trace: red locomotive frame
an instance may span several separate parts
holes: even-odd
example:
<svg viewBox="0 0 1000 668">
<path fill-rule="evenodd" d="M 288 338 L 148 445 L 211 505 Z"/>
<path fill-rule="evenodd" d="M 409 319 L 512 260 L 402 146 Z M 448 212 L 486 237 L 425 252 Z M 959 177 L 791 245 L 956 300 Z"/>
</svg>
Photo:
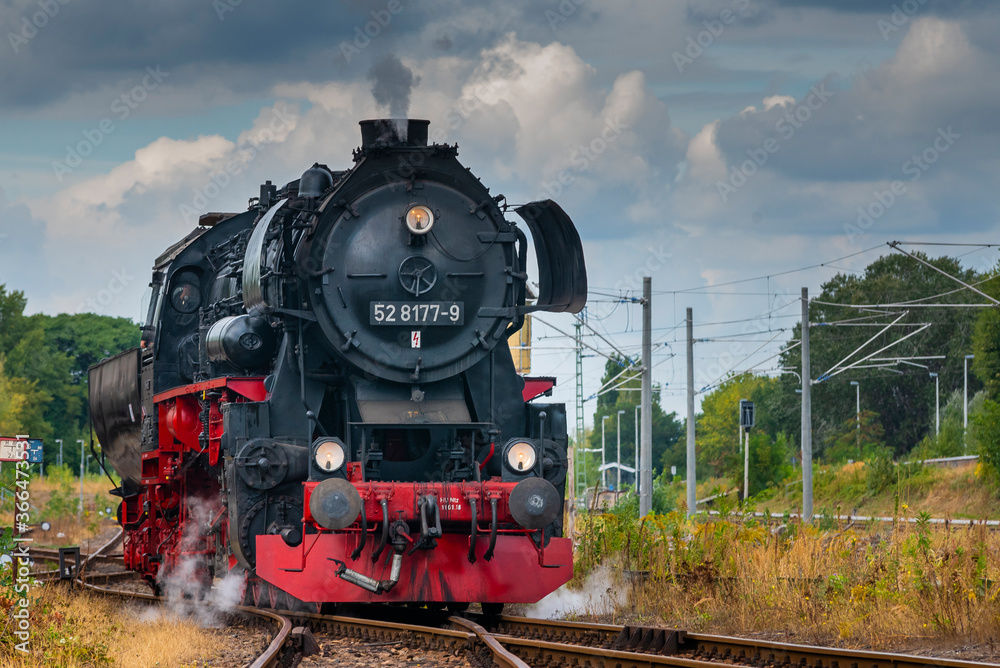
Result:
<svg viewBox="0 0 1000 668">
<path fill-rule="evenodd" d="M 348 462 L 347 477 L 362 497 L 362 513 L 355 523 L 343 531 L 331 531 L 317 526 L 309 510 L 309 497 L 318 482 L 304 482 L 303 541 L 291 548 L 280 535 L 262 535 L 256 537 L 256 576 L 247 580 L 246 602 L 261 605 L 288 603 L 281 591 L 305 603 L 342 602 L 512 602 L 537 600 L 570 580 L 573 572 L 571 538 L 551 538 L 541 547 L 526 529 L 490 528 L 514 522 L 506 502 L 516 483 L 502 483 L 499 477 L 479 482 L 362 482 L 360 462 Z M 210 466 L 218 465 L 223 427 L 221 404 L 266 400 L 263 378 L 224 378 L 178 387 L 153 397 L 159 436 L 156 449 L 141 454 L 142 492 L 123 501 L 121 521 L 125 529 L 124 550 L 125 568 L 138 571 L 155 588 L 159 577 L 193 563 L 199 565 L 190 575 L 208 584 L 208 565 L 229 538 L 229 522 L 219 481 L 200 467 L 182 465 L 186 453 L 207 454 Z M 419 497 L 436 496 L 444 531 L 433 550 L 411 550 L 403 559 L 398 585 L 378 595 L 337 578 L 334 573 L 339 563 L 377 581 L 385 578 L 393 550 L 378 546 L 383 526 L 388 520 L 420 523 Z M 523 395 L 526 401 L 548 392 L 554 384 L 552 378 L 526 379 Z M 203 401 L 209 401 L 207 446 L 203 446 Z M 471 529 L 474 508 L 477 520 L 475 538 Z M 229 568 L 237 567 L 236 557 L 228 556 Z"/>
</svg>

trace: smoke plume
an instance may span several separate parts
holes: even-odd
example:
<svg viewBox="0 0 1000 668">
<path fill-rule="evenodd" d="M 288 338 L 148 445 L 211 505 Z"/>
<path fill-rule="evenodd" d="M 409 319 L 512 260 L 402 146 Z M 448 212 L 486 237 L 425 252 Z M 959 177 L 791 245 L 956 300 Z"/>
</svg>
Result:
<svg viewBox="0 0 1000 668">
<path fill-rule="evenodd" d="M 158 581 L 166 600 L 166 610 L 161 612 L 148 612 L 147 615 L 165 614 L 185 618 L 194 618 L 201 626 L 211 627 L 220 625 L 219 613 L 227 612 L 240 602 L 243 579 L 242 575 L 228 574 L 212 583 L 210 588 L 206 589 L 209 584 L 204 577 L 208 564 L 208 556 L 199 554 L 182 554 L 173 567 L 160 573 Z M 219 502 L 190 497 L 186 501 L 188 522 L 179 542 L 179 552 L 184 553 L 199 552 L 203 547 L 209 523 L 219 510 Z"/>
<path fill-rule="evenodd" d="M 525 616 L 544 619 L 560 619 L 572 616 L 591 616 L 596 617 L 612 614 L 617 609 L 626 605 L 626 591 L 619 581 L 620 575 L 616 578 L 613 569 L 607 566 L 601 566 L 587 577 L 580 589 L 570 589 L 565 585 L 545 597 L 539 602 L 525 608 Z"/>
<path fill-rule="evenodd" d="M 368 79 L 373 82 L 372 87 L 372 92 L 376 102 L 380 107 L 386 108 L 392 118 L 402 119 L 407 117 L 412 89 L 421 80 L 394 55 L 390 55 L 373 65 L 368 73 Z"/>
</svg>

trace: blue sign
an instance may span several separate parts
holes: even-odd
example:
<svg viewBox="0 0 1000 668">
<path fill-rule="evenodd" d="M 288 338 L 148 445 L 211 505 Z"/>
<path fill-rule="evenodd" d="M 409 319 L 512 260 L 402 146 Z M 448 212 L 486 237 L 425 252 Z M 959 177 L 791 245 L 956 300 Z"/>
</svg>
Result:
<svg viewBox="0 0 1000 668">
<path fill-rule="evenodd" d="M 27 461 L 31 463 L 41 463 L 43 454 L 43 441 L 40 439 L 28 439 L 28 456 Z"/>
</svg>

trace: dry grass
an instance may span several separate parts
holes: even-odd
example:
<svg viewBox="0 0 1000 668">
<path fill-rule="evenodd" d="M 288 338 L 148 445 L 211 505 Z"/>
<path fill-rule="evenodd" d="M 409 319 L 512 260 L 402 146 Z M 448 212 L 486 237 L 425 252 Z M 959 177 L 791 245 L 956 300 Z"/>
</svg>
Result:
<svg viewBox="0 0 1000 668">
<path fill-rule="evenodd" d="M 948 531 L 925 524 L 892 528 L 822 530 L 794 525 L 777 535 L 765 526 L 721 520 L 692 526 L 679 514 L 651 517 L 645 522 L 609 515 L 591 517 L 584 531 L 577 564 L 580 577 L 600 563 L 622 563 L 622 570 L 644 572 L 646 579 L 630 586 L 628 599 L 614 615 L 638 622 L 666 624 L 694 631 L 728 634 L 781 634 L 800 642 L 905 651 L 967 643 L 990 645 L 1000 637 L 1000 534 L 977 527 Z"/>
<path fill-rule="evenodd" d="M 210 663 L 219 654 L 218 637 L 210 630 L 199 627 L 194 621 L 174 616 L 165 612 L 154 615 L 148 610 L 128 606 L 120 600 L 83 592 L 70 594 L 65 588 L 53 585 L 39 588 L 40 596 L 32 607 L 32 624 L 29 655 L 24 655 L 12 647 L 18 641 L 6 628 L 0 638 L 0 666 L 31 668 L 113 666 L 123 668 L 140 668 L 201 665 L 204 661 Z"/>
<path fill-rule="evenodd" d="M 79 545 L 85 549 L 99 546 L 102 537 L 111 529 L 117 529 L 115 514 L 120 499 L 108 494 L 111 484 L 107 477 L 92 475 L 85 476 L 83 488 L 83 514 L 78 516 L 80 492 L 79 479 L 68 470 L 50 467 L 45 478 L 33 477 L 28 488 L 31 506 L 31 521 L 37 525 L 46 520 L 52 525 L 48 532 L 36 531 L 33 537 L 37 546 L 58 546 Z M 13 513 L 12 500 L 8 498 L 6 502 L 0 505 L 0 513 L 8 517 Z M 109 507 L 112 511 L 110 518 L 105 512 Z"/>
<path fill-rule="evenodd" d="M 898 491 L 899 502 L 908 505 L 912 513 L 927 512 L 933 517 L 983 519 L 999 516 L 995 485 L 985 473 L 981 463 L 970 463 L 955 467 L 925 467 L 909 477 L 901 476 L 897 483 L 876 494 L 863 494 L 856 514 L 893 516 Z M 821 482 L 818 502 L 832 510 L 838 503 L 838 499 L 857 497 L 848 493 L 866 485 L 867 479 L 867 465 L 861 462 L 830 470 L 828 480 Z M 842 511 L 854 510 L 847 508 L 841 500 Z"/>
<path fill-rule="evenodd" d="M 1000 504 L 997 500 L 998 489 L 979 463 L 969 463 L 954 467 L 923 467 L 878 491 L 873 491 L 868 481 L 869 469 L 864 461 L 840 466 L 818 466 L 814 480 L 814 507 L 817 513 L 871 516 L 891 516 L 896 512 L 897 494 L 899 503 L 908 505 L 912 515 L 924 511 L 937 518 L 1000 519 Z M 783 485 L 758 495 L 755 501 L 759 511 L 766 508 L 776 515 L 800 512 L 802 507 L 801 485 L 792 484 L 786 489 Z M 698 499 L 705 498 L 715 489 L 734 486 L 729 481 L 719 479 L 698 485 Z M 683 482 L 674 485 L 675 500 L 679 508 L 685 496 Z M 734 493 L 728 497 L 731 502 L 737 498 Z"/>
</svg>

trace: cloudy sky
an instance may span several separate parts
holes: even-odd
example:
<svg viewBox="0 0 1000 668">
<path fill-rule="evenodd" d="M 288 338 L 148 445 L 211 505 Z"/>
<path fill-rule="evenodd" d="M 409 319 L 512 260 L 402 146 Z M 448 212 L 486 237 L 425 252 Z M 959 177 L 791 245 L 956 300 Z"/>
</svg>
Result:
<svg viewBox="0 0 1000 668">
<path fill-rule="evenodd" d="M 344 168 L 359 140 L 357 120 L 388 115 L 372 90 L 376 80 L 414 117 L 428 119 L 482 180 L 513 203 L 551 196 L 573 216 L 585 242 L 592 295 L 589 313 L 593 347 L 637 352 L 640 306 L 617 299 L 634 297 L 645 273 L 654 279 L 655 376 L 667 407 L 683 414 L 683 309 L 694 307 L 696 349 L 697 386 L 706 386 L 733 368 L 774 369 L 770 360 L 798 318 L 800 287 L 815 291 L 838 271 L 858 270 L 879 256 L 890 239 L 995 243 L 1000 169 L 1000 6 L 957 0 L 675 0 L 595 0 L 462 2 L 458 0 L 254 3 L 237 0 L 99 3 L 82 0 L 0 0 L 0 282 L 27 294 L 32 312 L 94 312 L 138 318 L 153 258 L 196 225 L 197 211 L 241 211 L 265 179 L 283 184 L 317 161 Z M 535 372 L 560 376 L 557 397 L 572 403 L 574 366 L 569 342 L 550 326 L 536 325 Z M 586 395 L 598 389 L 602 357 L 586 358 Z M 995 265 L 997 252 L 981 249 L 962 259 L 980 271 Z M 541 319 L 568 332 L 573 318 L 549 315 Z"/>
</svg>

